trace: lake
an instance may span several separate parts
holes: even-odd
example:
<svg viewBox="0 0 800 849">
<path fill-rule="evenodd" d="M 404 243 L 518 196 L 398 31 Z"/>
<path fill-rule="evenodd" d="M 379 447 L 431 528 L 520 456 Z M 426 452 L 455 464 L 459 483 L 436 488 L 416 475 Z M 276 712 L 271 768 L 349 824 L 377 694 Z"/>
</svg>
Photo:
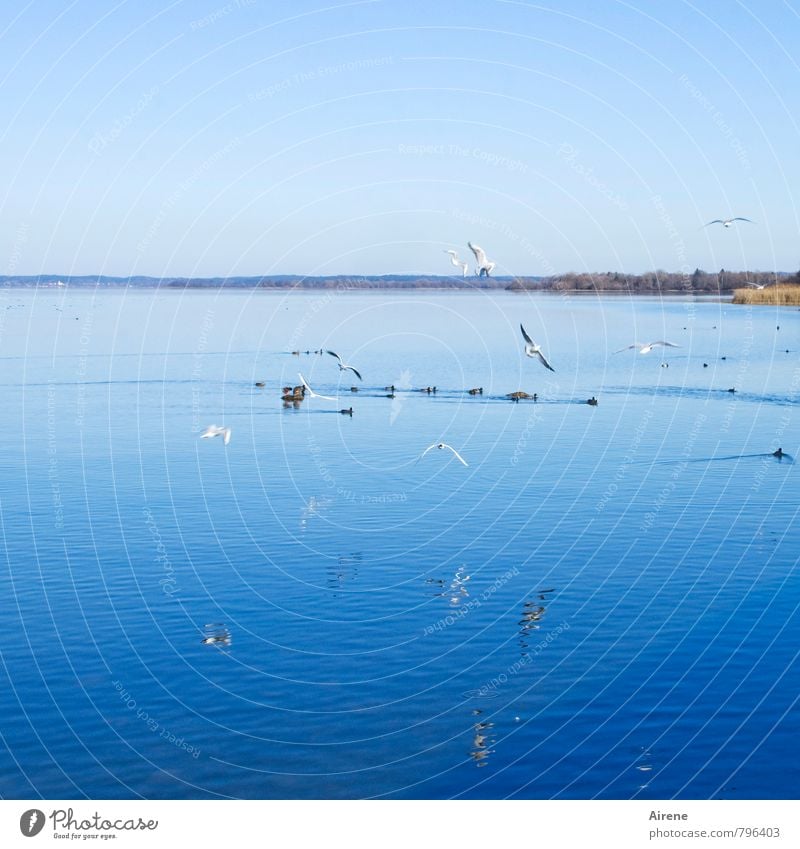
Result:
<svg viewBox="0 0 800 849">
<path fill-rule="evenodd" d="M 706 300 L 467 292 L 96 291 L 67 289 L 0 290 L 3 473 L 0 490 L 3 548 L 0 797 L 71 798 L 797 798 L 798 660 L 799 445 L 800 313 L 796 308 L 750 307 Z M 300 372 L 320 397 L 284 405 L 280 387 L 300 384 Z M 524 355 L 520 323 L 543 349 L 555 372 Z M 617 348 L 654 339 L 677 344 L 642 355 Z M 198 438 L 212 424 L 231 427 L 231 441 Z M 359 379 L 320 350 L 334 349 L 362 373 Z M 520 389 L 538 398 L 514 403 L 504 396 Z M 448 449 L 421 452 L 442 441 L 460 452 L 466 467 Z"/>
</svg>

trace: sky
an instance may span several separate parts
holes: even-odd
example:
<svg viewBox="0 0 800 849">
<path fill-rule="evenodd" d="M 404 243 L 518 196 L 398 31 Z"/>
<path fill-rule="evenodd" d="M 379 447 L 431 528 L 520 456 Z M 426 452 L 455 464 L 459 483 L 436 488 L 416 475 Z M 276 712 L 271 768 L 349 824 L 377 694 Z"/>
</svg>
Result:
<svg viewBox="0 0 800 849">
<path fill-rule="evenodd" d="M 467 240 L 483 246 L 499 275 L 547 275 L 575 271 L 797 270 L 800 265 L 800 215 L 793 191 L 800 188 L 800 0 L 649 1 L 395 0 L 248 0 L 23 2 L 4 0 L 0 14 L 0 84 L 4 118 L 0 130 L 4 180 L 0 184 L 0 275 L 85 274 L 168 276 L 450 274 L 448 248 L 471 260 Z M 727 229 L 705 222 L 734 215 L 753 219 Z"/>
</svg>

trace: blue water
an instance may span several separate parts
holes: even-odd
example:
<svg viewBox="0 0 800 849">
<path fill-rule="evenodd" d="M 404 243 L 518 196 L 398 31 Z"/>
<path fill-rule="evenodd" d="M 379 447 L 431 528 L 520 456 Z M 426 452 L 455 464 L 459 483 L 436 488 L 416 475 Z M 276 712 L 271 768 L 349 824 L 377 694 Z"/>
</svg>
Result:
<svg viewBox="0 0 800 849">
<path fill-rule="evenodd" d="M 796 798 L 800 780 L 797 758 L 800 621 L 798 617 L 799 465 L 769 456 L 777 448 L 800 457 L 800 310 L 675 299 L 470 293 L 111 292 L 9 289 L 0 293 L 1 530 L 0 796 L 8 798 L 362 798 Z M 279 387 L 298 384 L 300 371 L 316 392 L 340 398 L 283 405 Z M 556 373 L 524 356 L 519 322 L 544 350 Z M 611 354 L 626 344 L 668 339 L 680 348 Z M 305 352 L 334 348 L 363 373 L 362 384 L 327 355 Z M 232 428 L 231 443 L 198 437 L 210 423 Z M 463 467 L 448 451 L 421 452 L 439 440 L 454 446 L 469 464 Z M 512 404 L 504 395 L 519 389 L 539 398 Z"/>
</svg>

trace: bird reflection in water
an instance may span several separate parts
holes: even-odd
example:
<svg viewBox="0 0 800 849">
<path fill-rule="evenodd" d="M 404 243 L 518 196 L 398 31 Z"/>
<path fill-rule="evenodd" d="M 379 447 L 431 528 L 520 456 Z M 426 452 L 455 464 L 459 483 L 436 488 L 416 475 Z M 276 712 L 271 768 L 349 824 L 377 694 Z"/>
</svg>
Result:
<svg viewBox="0 0 800 849">
<path fill-rule="evenodd" d="M 455 606 L 461 604 L 464 598 L 470 596 L 466 586 L 472 577 L 465 574 L 466 565 L 462 564 L 455 573 L 448 586 L 446 579 L 430 578 L 426 579 L 426 583 L 431 584 L 435 590 L 434 595 L 438 597 L 449 597 L 450 603 Z"/>
<path fill-rule="evenodd" d="M 636 760 L 634 764 L 635 770 L 639 773 L 637 780 L 645 782 L 638 785 L 638 790 L 643 790 L 649 788 L 649 775 L 653 770 L 652 752 L 648 749 L 644 747 L 640 747 Z"/>
<path fill-rule="evenodd" d="M 329 588 L 336 590 L 341 590 L 345 583 L 355 580 L 358 576 L 358 571 L 362 561 L 362 552 L 355 552 L 348 555 L 339 556 L 336 565 L 329 566 L 327 570 L 328 572 L 327 583 Z"/>
<path fill-rule="evenodd" d="M 324 497 L 318 498 L 312 495 L 306 504 L 301 508 L 300 527 L 301 530 L 306 530 L 309 520 L 314 517 L 320 516 L 323 511 L 332 504 L 332 499 Z"/>
<path fill-rule="evenodd" d="M 478 767 L 483 767 L 487 765 L 489 755 L 495 751 L 490 747 L 495 743 L 495 738 L 493 733 L 494 723 L 484 720 L 477 720 L 473 726 L 473 734 L 472 747 L 470 751 L 470 756 Z M 479 709 L 474 709 L 472 713 L 474 717 L 480 716 L 483 712 Z"/>
<path fill-rule="evenodd" d="M 454 605 L 460 604 L 463 598 L 470 596 L 466 587 L 466 583 L 470 580 L 470 576 L 464 574 L 465 567 L 463 564 L 456 572 L 454 577 L 450 585 L 450 603 Z"/>
<path fill-rule="evenodd" d="M 550 594 L 554 591 L 551 587 L 550 589 L 537 590 L 535 600 L 526 601 L 523 605 L 522 614 L 519 623 L 520 628 L 519 635 L 519 642 L 523 654 L 526 654 L 529 647 L 528 641 L 533 631 L 538 630 L 540 621 L 546 613 L 546 604 L 550 598 Z"/>
<path fill-rule="evenodd" d="M 227 648 L 231 646 L 232 640 L 230 632 L 224 624 L 220 623 L 212 623 L 204 626 L 203 637 L 201 641 L 202 645 L 213 645 L 219 648 Z"/>
</svg>

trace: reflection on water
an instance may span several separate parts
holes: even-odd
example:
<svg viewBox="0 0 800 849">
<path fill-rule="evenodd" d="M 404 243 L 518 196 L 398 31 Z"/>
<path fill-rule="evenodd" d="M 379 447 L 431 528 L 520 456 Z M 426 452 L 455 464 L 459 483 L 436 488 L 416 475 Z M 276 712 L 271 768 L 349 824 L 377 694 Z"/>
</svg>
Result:
<svg viewBox="0 0 800 849">
<path fill-rule="evenodd" d="M 639 773 L 638 779 L 643 783 L 637 785 L 638 792 L 650 788 L 650 783 L 649 779 L 654 767 L 652 757 L 652 752 L 648 749 L 642 747 L 634 765 L 635 771 Z"/>
<path fill-rule="evenodd" d="M 222 623 L 213 623 L 204 625 L 204 635 L 201 641 L 203 645 L 212 645 L 221 648 L 227 648 L 231 646 L 232 642 L 232 638 L 229 629 Z"/>
<path fill-rule="evenodd" d="M 462 565 L 456 572 L 454 576 L 449 588 L 450 594 L 450 603 L 453 605 L 458 605 L 462 602 L 463 598 L 470 596 L 466 586 L 470 580 L 470 576 L 464 574 L 466 566 Z"/>
<path fill-rule="evenodd" d="M 472 759 L 477 767 L 485 767 L 488 763 L 489 755 L 493 753 L 494 749 L 490 748 L 496 741 L 495 737 L 492 733 L 495 724 L 491 721 L 479 720 L 474 723 L 473 728 L 472 748 L 469 753 Z M 473 716 L 478 716 L 482 714 L 482 710 L 478 709 L 472 711 Z"/>
<path fill-rule="evenodd" d="M 772 452 L 740 454 L 732 455 L 685 459 L 667 459 L 650 461 L 650 465 L 669 465 L 695 463 L 712 463 L 716 462 L 760 458 L 763 460 L 773 461 L 779 463 L 794 464 L 794 458 L 780 448 Z"/>
<path fill-rule="evenodd" d="M 328 588 L 341 590 L 345 584 L 356 580 L 359 573 L 359 568 L 362 562 L 362 552 L 354 552 L 347 555 L 340 555 L 337 560 L 336 565 L 330 564 L 326 565 L 327 579 Z M 334 593 L 332 597 L 336 598 L 338 594 Z"/>
<path fill-rule="evenodd" d="M 11 631 L 25 637 L 5 642 L 0 670 L 0 797 L 351 797 L 704 798 L 721 793 L 735 775 L 738 794 L 782 794 L 794 773 L 795 690 L 784 685 L 797 670 L 797 472 L 790 458 L 763 454 L 779 446 L 798 457 L 797 357 L 776 354 L 762 313 L 713 302 L 438 293 L 301 294 L 193 292 L 72 296 L 85 320 L 62 322 L 40 291 L 33 305 L 9 313 L 0 340 L 4 405 L 0 405 L 2 564 L 0 597 L 10 600 Z M 670 338 L 689 324 L 682 359 L 625 362 L 604 355 L 632 338 Z M 113 670 L 138 704 L 201 752 L 196 758 L 152 733 L 120 700 L 104 670 Z M 533 367 L 517 344 L 519 320 L 540 323 L 558 375 Z M 425 446 L 440 440 L 469 452 L 469 469 L 413 464 Z M 197 426 L 222 420 L 239 434 L 225 452 L 197 452 Z M 353 393 L 331 356 L 289 355 L 341 345 L 363 369 L 364 383 Z M 315 391 L 339 401 L 294 400 L 299 367 Z M 800 311 L 780 316 L 784 334 L 800 332 Z M 719 360 L 752 336 L 747 360 Z M 504 396 L 516 389 L 532 396 L 516 404 Z M 630 740 L 653 747 L 632 753 Z"/>
<path fill-rule="evenodd" d="M 326 497 L 321 497 L 311 496 L 306 503 L 300 510 L 300 530 L 305 531 L 310 520 L 316 517 L 321 517 L 325 511 L 333 504 L 333 499 Z"/>
<path fill-rule="evenodd" d="M 466 585 L 471 579 L 471 575 L 465 575 L 466 565 L 462 564 L 456 571 L 451 579 L 433 578 L 426 579 L 426 583 L 433 585 L 435 597 L 448 597 L 451 605 L 456 606 L 460 605 L 465 598 L 469 597 L 469 592 Z"/>
<path fill-rule="evenodd" d="M 523 605 L 520 621 L 518 623 L 520 627 L 519 634 L 519 644 L 523 654 L 526 654 L 530 646 L 528 642 L 533 632 L 540 628 L 539 624 L 546 612 L 546 605 L 555 589 L 550 588 L 536 591 L 537 599 L 526 601 Z"/>
</svg>

